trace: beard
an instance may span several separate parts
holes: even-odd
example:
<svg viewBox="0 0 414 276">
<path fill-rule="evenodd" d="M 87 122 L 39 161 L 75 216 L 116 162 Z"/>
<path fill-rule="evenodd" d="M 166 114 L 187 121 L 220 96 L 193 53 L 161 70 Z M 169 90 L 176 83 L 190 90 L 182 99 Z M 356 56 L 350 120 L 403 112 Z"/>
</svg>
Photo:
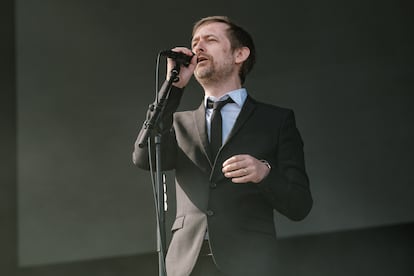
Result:
<svg viewBox="0 0 414 276">
<path fill-rule="evenodd" d="M 204 63 L 208 63 L 206 62 L 210 63 L 208 64 L 197 65 L 196 70 L 195 68 L 194 74 L 197 80 L 199 81 L 203 80 L 207 80 L 212 79 L 216 72 L 214 64 L 210 61 L 204 61 Z"/>
<path fill-rule="evenodd" d="M 232 60 L 227 60 L 220 64 L 215 63 L 213 59 L 211 58 L 205 62 L 204 60 L 202 64 L 198 64 L 194 72 L 195 77 L 199 83 L 207 83 L 218 82 L 225 79 L 233 73 L 234 69 L 234 64 Z"/>
</svg>

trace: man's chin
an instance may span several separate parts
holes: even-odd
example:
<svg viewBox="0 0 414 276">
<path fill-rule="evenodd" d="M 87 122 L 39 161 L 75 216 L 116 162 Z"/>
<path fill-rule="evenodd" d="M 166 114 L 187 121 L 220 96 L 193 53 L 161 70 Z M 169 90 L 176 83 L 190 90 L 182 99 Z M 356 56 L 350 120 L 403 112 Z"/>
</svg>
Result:
<svg viewBox="0 0 414 276">
<path fill-rule="evenodd" d="M 209 68 L 199 68 L 199 66 L 197 66 L 197 67 L 194 73 L 195 73 L 196 78 L 201 80 L 202 79 L 209 78 L 211 74 L 210 75 L 210 70 L 207 69 Z"/>
</svg>

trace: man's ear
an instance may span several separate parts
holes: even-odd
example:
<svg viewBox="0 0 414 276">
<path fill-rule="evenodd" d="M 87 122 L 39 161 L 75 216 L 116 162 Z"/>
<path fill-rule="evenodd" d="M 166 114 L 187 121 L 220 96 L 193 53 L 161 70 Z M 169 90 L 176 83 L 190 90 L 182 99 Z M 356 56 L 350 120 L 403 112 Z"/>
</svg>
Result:
<svg viewBox="0 0 414 276">
<path fill-rule="evenodd" d="M 244 62 L 249 57 L 250 53 L 250 49 L 247 47 L 240 47 L 235 50 L 235 60 L 236 64 L 239 64 Z"/>
</svg>

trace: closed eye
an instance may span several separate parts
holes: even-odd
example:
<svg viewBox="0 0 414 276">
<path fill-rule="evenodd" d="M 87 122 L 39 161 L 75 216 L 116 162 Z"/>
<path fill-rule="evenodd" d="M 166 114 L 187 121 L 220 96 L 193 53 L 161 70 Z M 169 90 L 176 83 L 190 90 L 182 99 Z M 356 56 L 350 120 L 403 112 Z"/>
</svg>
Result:
<svg viewBox="0 0 414 276">
<path fill-rule="evenodd" d="M 208 35 L 201 37 L 202 38 L 198 37 L 193 39 L 191 46 L 193 48 L 197 46 L 199 44 L 200 40 L 202 40 L 206 42 L 217 42 L 218 40 L 218 38 L 214 35 Z"/>
<path fill-rule="evenodd" d="M 207 41 L 212 42 L 218 41 L 218 39 L 214 36 L 208 36 L 206 39 Z"/>
</svg>

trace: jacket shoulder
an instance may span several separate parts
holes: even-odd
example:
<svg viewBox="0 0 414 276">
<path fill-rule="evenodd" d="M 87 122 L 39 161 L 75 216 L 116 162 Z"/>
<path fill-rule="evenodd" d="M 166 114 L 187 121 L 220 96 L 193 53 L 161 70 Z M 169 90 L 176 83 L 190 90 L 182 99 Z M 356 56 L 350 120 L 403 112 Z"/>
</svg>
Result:
<svg viewBox="0 0 414 276">
<path fill-rule="evenodd" d="M 282 117 L 286 116 L 290 114 L 293 114 L 293 110 L 290 108 L 284 107 L 277 105 L 272 104 L 259 101 L 249 96 L 249 98 L 256 106 L 257 110 L 261 110 L 263 112 L 269 113 L 273 113 L 276 115 L 282 116 Z"/>
</svg>

